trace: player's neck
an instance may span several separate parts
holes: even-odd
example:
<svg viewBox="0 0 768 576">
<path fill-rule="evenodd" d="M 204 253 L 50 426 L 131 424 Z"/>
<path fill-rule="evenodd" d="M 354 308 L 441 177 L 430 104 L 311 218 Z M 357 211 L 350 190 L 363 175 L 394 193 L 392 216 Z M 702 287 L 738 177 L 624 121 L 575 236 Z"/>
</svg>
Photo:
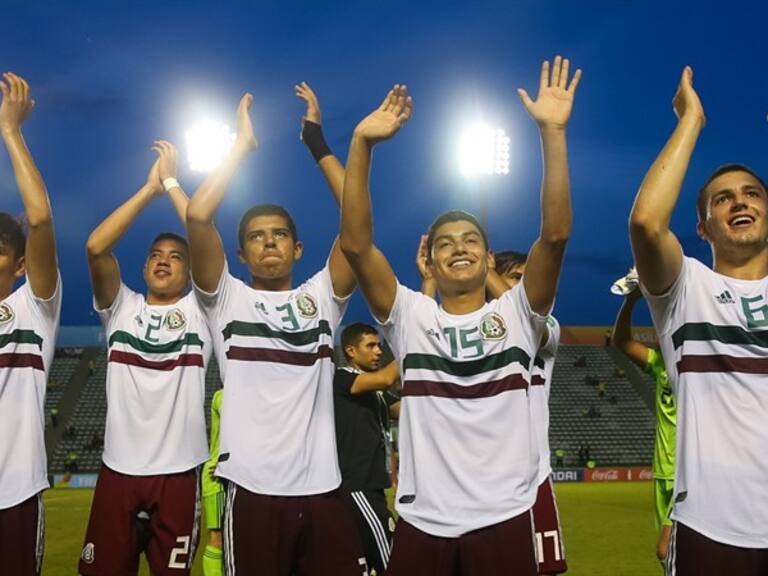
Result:
<svg viewBox="0 0 768 576">
<path fill-rule="evenodd" d="M 157 294 L 149 292 L 146 297 L 146 301 L 148 305 L 157 305 L 155 306 L 171 305 L 176 303 L 183 298 L 183 294 L 171 295 L 167 295 Z"/>
<path fill-rule="evenodd" d="M 441 306 L 447 313 L 457 315 L 469 314 L 482 308 L 486 304 L 485 295 L 485 288 L 483 286 L 468 292 L 451 293 L 453 294 L 440 292 L 440 298 Z"/>
<path fill-rule="evenodd" d="M 760 280 L 768 276 L 768 245 L 761 247 L 730 246 L 717 249 L 713 248 L 714 271 L 725 276 L 743 280 Z"/>
<path fill-rule="evenodd" d="M 256 290 L 273 291 L 287 291 L 292 289 L 292 276 L 290 275 L 280 278 L 257 278 L 252 276 L 251 283 L 251 288 Z"/>
</svg>

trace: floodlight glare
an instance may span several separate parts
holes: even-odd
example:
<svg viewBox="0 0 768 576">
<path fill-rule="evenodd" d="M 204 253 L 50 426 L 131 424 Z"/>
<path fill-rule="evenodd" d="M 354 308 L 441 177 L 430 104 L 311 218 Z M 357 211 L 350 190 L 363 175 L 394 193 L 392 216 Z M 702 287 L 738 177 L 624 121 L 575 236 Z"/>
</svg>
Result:
<svg viewBox="0 0 768 576">
<path fill-rule="evenodd" d="M 209 172 L 218 166 L 226 156 L 235 141 L 236 135 L 227 125 L 211 120 L 203 120 L 186 132 L 186 139 L 189 165 L 191 170 L 199 172 Z"/>
<path fill-rule="evenodd" d="M 500 175 L 509 173 L 509 159 L 510 139 L 502 129 L 492 129 L 483 124 L 474 124 L 461 137 L 459 148 L 459 166 L 461 174 L 468 177 L 496 174 Z"/>
</svg>

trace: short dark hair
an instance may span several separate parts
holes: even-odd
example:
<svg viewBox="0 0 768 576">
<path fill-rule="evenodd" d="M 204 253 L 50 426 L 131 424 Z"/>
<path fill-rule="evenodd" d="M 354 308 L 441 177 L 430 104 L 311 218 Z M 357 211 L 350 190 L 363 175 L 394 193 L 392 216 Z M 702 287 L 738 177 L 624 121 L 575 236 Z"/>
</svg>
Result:
<svg viewBox="0 0 768 576">
<path fill-rule="evenodd" d="M 378 331 L 373 326 L 363 323 L 358 322 L 346 326 L 342 332 L 341 337 L 341 343 L 345 358 L 349 359 L 346 350 L 346 346 L 357 346 L 364 335 L 374 335 L 378 336 Z"/>
<path fill-rule="evenodd" d="M 172 232 L 162 232 L 155 237 L 151 243 L 149 251 L 151 252 L 155 245 L 161 241 L 166 240 L 171 240 L 182 244 L 188 251 L 189 247 L 187 239 L 180 235 Z"/>
<path fill-rule="evenodd" d="M 15 259 L 19 259 L 25 255 L 26 239 L 26 235 L 22 221 L 5 212 L 0 212 L 0 244 L 7 246 L 12 250 Z"/>
<path fill-rule="evenodd" d="M 295 224 L 291 216 L 286 209 L 279 205 L 273 204 L 259 204 L 248 209 L 241 218 L 238 227 L 238 240 L 240 248 L 243 248 L 248 225 L 253 218 L 261 216 L 270 216 L 275 215 L 283 217 L 286 221 L 290 232 L 294 242 L 299 241 Z"/>
<path fill-rule="evenodd" d="M 511 250 L 505 251 L 499 252 L 495 254 L 496 272 L 501 275 L 506 274 L 511 269 L 526 263 L 529 254 Z"/>
<path fill-rule="evenodd" d="M 709 196 L 707 192 L 707 188 L 715 179 L 724 174 L 738 171 L 747 173 L 754 177 L 760 184 L 767 193 L 768 187 L 762 178 L 753 170 L 745 165 L 736 163 L 730 163 L 721 166 L 714 171 L 708 178 L 700 189 L 697 196 L 697 210 L 698 220 L 703 223 L 706 219 L 709 200 Z"/>
<path fill-rule="evenodd" d="M 426 247 L 427 257 L 427 261 L 431 262 L 431 255 L 436 232 L 439 227 L 449 222 L 467 221 L 474 225 L 480 233 L 487 251 L 489 246 L 486 233 L 484 229 L 476 218 L 470 213 L 460 210 L 452 210 L 442 214 L 435 219 L 428 229 L 428 234 Z"/>
</svg>

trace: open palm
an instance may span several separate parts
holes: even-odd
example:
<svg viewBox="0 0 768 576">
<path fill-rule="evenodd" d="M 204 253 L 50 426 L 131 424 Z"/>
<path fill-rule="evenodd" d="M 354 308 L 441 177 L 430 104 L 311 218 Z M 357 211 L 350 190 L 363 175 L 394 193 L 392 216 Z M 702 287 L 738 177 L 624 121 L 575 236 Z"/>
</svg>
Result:
<svg viewBox="0 0 768 576">
<path fill-rule="evenodd" d="M 407 87 L 403 85 L 396 85 L 389 92 L 378 109 L 371 113 L 359 123 L 354 133 L 372 144 L 391 138 L 411 117 L 413 109 L 413 99 L 407 95 Z"/>
<path fill-rule="evenodd" d="M 539 90 L 536 100 L 532 100 L 524 89 L 518 89 L 518 93 L 529 115 L 540 125 L 546 125 L 564 127 L 569 120 L 573 106 L 575 92 L 582 74 L 580 69 L 576 70 L 569 84 L 568 80 L 570 64 L 569 60 L 556 56 L 550 72 L 550 64 L 548 60 L 542 64 Z"/>
</svg>

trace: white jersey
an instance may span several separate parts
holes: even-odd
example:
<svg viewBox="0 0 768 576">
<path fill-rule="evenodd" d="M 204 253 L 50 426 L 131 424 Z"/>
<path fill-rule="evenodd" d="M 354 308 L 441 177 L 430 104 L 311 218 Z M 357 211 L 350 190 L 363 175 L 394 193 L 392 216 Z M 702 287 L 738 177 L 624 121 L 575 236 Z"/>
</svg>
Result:
<svg viewBox="0 0 768 576">
<path fill-rule="evenodd" d="M 23 502 L 48 487 L 46 452 L 44 440 L 45 416 L 44 404 L 48 374 L 53 360 L 61 307 L 61 282 L 59 277 L 54 295 L 49 300 L 37 299 L 27 281 L 0 303 L 0 510 L 12 507 Z"/>
<path fill-rule="evenodd" d="M 229 274 L 226 266 L 215 293 L 211 294 L 196 289 L 214 335 L 214 346 L 224 386 L 223 412 L 221 416 L 220 455 L 216 473 L 254 493 L 273 495 L 309 495 L 332 491 L 340 485 L 341 479 L 337 458 L 333 402 L 333 334 L 341 321 L 348 299 L 339 299 L 334 295 L 330 272 L 327 266 L 299 287 L 285 291 L 256 290 Z"/>
<path fill-rule="evenodd" d="M 103 460 L 105 465 L 119 473 L 141 476 L 178 473 L 188 470 L 206 461 L 208 456 L 204 408 L 206 367 L 211 353 L 211 338 L 197 300 L 191 292 L 172 305 L 149 305 L 143 295 L 133 291 L 121 283 L 117 296 L 109 309 L 97 310 L 103 323 L 108 341 L 107 394 L 107 414 Z"/>
<path fill-rule="evenodd" d="M 677 424 L 674 519 L 713 540 L 733 546 L 752 548 L 768 548 L 768 345 L 768 278 L 751 281 L 734 279 L 717 273 L 696 260 L 685 257 L 679 278 L 665 295 L 647 297 L 658 334 L 670 381 L 677 396 L 678 415 Z"/>
<path fill-rule="evenodd" d="M 536 431 L 539 450 L 539 463 L 538 484 L 540 485 L 548 479 L 552 471 L 549 438 L 549 424 L 550 418 L 549 401 L 553 371 L 560 338 L 560 325 L 552 315 L 547 320 L 548 337 L 545 345 L 539 349 L 533 363 L 530 396 L 533 425 Z"/>
<path fill-rule="evenodd" d="M 450 315 L 431 298 L 399 285 L 389 320 L 384 323 L 387 339 L 401 366 L 403 386 L 400 419 L 400 470 L 396 504 L 398 513 L 408 522 L 424 532 L 441 537 L 454 537 L 507 520 L 531 508 L 537 496 L 538 448 L 529 403 L 530 368 L 545 326 L 545 319 L 532 311 L 521 284 L 471 314 Z"/>
</svg>

